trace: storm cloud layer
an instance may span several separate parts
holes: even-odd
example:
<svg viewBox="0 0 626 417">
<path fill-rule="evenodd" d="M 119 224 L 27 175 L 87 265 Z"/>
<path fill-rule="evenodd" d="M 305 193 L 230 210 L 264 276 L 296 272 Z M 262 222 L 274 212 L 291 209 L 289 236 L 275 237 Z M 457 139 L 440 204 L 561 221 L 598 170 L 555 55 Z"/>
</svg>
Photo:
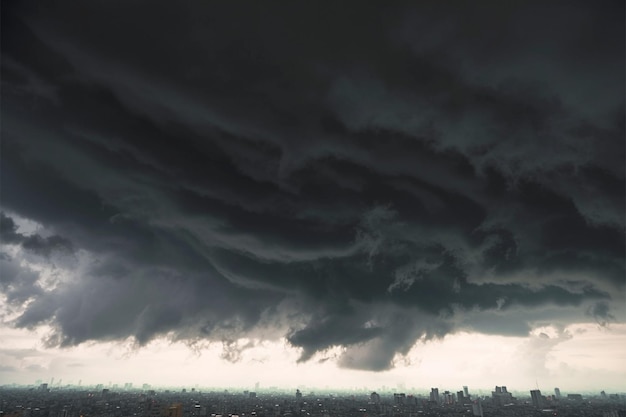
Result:
<svg viewBox="0 0 626 417">
<path fill-rule="evenodd" d="M 160 336 L 189 341 L 224 341 L 226 358 L 237 358 L 237 339 L 274 340 L 283 337 L 302 350 L 301 361 L 334 347 L 343 347 L 337 363 L 348 368 L 387 370 L 417 342 L 462 330 L 525 336 L 535 323 L 564 324 L 595 319 L 602 324 L 624 319 L 625 285 L 624 2 L 524 2 L 524 6 L 504 3 L 397 2 L 387 8 L 373 2 L 67 2 L 11 2 L 2 4 L 2 277 L 0 287 L 13 313 L 10 325 L 21 327 L 52 326 L 51 345 L 134 338 L 140 345 Z M 37 223 L 39 231 L 24 234 L 18 226 L 21 218 Z M 45 277 L 39 264 L 57 273 Z"/>
</svg>

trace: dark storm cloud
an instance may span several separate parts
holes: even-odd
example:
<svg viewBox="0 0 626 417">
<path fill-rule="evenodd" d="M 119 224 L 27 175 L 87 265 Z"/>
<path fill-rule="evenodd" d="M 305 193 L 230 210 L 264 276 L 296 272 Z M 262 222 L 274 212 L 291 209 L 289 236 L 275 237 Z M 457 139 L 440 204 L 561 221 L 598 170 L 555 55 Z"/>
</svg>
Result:
<svg viewBox="0 0 626 417">
<path fill-rule="evenodd" d="M 73 251 L 71 242 L 67 239 L 61 236 L 55 235 L 47 237 L 43 237 L 37 234 L 25 235 L 17 233 L 17 227 L 12 217 L 6 216 L 4 212 L 0 212 L 0 242 L 7 244 L 19 244 L 25 249 L 39 255 L 48 256 L 54 251 L 69 253 Z"/>
<path fill-rule="evenodd" d="M 0 270 L 2 277 L 0 280 L 0 286 L 9 304 L 22 304 L 34 297 L 40 296 L 44 293 L 42 289 L 38 284 L 39 274 L 32 270 L 20 267 L 18 263 L 8 257 L 4 257 L 0 259 Z"/>
<path fill-rule="evenodd" d="M 623 4 L 574 2 L 461 5 L 395 3 L 393 7 L 358 4 L 183 3 L 175 8 L 156 3 L 72 2 L 61 4 L 2 5 L 2 207 L 8 211 L 37 222 L 49 233 L 24 236 L 10 217 L 2 214 L 2 241 L 45 256 L 40 261 L 65 270 L 67 277 L 48 289 L 36 274 L 17 279 L 19 270 L 3 281 L 2 291 L 18 304 L 30 300 L 14 324 L 29 327 L 49 322 L 56 330 L 47 343 L 69 345 L 89 340 L 135 339 L 141 345 L 160 335 L 193 343 L 206 339 L 223 341 L 225 360 L 237 361 L 247 347 L 236 340 L 285 338 L 302 350 L 302 361 L 333 347 L 344 347 L 337 363 L 348 368 L 387 370 L 419 340 L 433 339 L 464 328 L 493 334 L 525 335 L 535 323 L 615 319 L 624 308 L 624 69 Z M 73 259 L 51 259 L 51 253 L 62 248 L 75 254 Z"/>
</svg>

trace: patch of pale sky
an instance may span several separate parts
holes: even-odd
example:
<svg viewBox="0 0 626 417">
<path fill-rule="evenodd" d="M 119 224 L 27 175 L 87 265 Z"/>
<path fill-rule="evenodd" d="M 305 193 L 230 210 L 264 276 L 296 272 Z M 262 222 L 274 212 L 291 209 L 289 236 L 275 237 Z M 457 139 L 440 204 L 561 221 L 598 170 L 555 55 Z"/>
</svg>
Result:
<svg viewBox="0 0 626 417">
<path fill-rule="evenodd" d="M 51 330 L 45 326 L 32 330 L 1 327 L 0 338 L 6 342 L 0 350 L 0 362 L 15 371 L 6 370 L 0 374 L 0 382 L 32 384 L 37 380 L 62 379 L 65 383 L 102 384 L 132 382 L 136 384 L 148 383 L 159 386 L 239 387 L 252 390 L 257 381 L 265 388 L 275 386 L 288 388 L 296 386 L 379 389 L 383 386 L 390 388 L 425 389 L 432 386 L 453 390 L 468 385 L 477 389 L 489 389 L 496 385 L 506 385 L 516 390 L 524 391 L 538 385 L 547 391 L 558 385 L 563 390 L 624 390 L 623 377 L 626 373 L 626 353 L 620 348 L 626 341 L 626 324 L 615 324 L 608 328 L 588 323 L 577 323 L 566 328 L 568 339 L 553 334 L 554 339 L 540 329 L 536 329 L 527 337 L 505 337 L 462 332 L 450 335 L 439 341 L 418 342 L 404 358 L 396 357 L 396 368 L 379 373 L 340 369 L 334 359 L 340 352 L 339 348 L 317 355 L 309 362 L 296 364 L 300 352 L 285 341 L 240 341 L 239 346 L 252 346 L 242 350 L 239 361 L 234 363 L 221 359 L 223 348 L 222 343 L 209 343 L 199 350 L 192 349 L 184 343 L 158 339 L 141 348 L 134 348 L 131 340 L 100 343 L 91 342 L 68 348 L 45 348 L 41 340 Z M 524 363 L 543 368 L 539 378 Z M 544 357 L 536 358 L 536 341 Z M 542 333 L 549 337 L 537 336 Z"/>
</svg>

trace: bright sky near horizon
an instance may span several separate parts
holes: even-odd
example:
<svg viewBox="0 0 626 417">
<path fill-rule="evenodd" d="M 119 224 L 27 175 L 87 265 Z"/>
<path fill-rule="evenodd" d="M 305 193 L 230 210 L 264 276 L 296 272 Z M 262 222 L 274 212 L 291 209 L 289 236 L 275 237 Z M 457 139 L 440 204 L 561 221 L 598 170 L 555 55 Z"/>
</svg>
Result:
<svg viewBox="0 0 626 417">
<path fill-rule="evenodd" d="M 273 386 L 288 389 L 304 385 L 307 389 L 326 388 L 379 390 L 383 387 L 400 392 L 424 391 L 434 386 L 453 391 L 469 386 L 474 390 L 490 390 L 496 385 L 507 385 L 509 390 L 525 392 L 537 386 L 548 394 L 557 386 L 564 392 L 624 392 L 624 374 L 626 370 L 626 354 L 623 347 L 626 336 L 626 325 L 622 324 L 605 328 L 589 323 L 571 325 L 560 333 L 554 328 L 537 329 L 530 337 L 507 337 L 465 333 L 448 335 L 442 340 L 417 343 L 406 357 L 398 358 L 400 365 L 388 371 L 378 372 L 339 369 L 333 361 L 322 359 L 338 355 L 338 348 L 307 363 L 296 364 L 299 352 L 285 340 L 259 343 L 242 351 L 236 363 L 223 360 L 224 348 L 220 342 L 193 348 L 184 343 L 158 340 L 138 349 L 129 342 L 87 343 L 77 347 L 63 349 L 42 347 L 40 341 L 48 329 L 33 332 L 3 328 L 1 335 L 6 344 L 0 351 L 0 361 L 5 369 L 0 383 L 14 383 L 32 385 L 37 381 L 76 385 L 80 382 L 84 385 L 133 383 L 136 388 L 145 383 L 160 386 L 255 389 L 257 381 L 263 390 Z M 240 340 L 239 345 L 249 344 L 250 340 Z"/>
<path fill-rule="evenodd" d="M 459 389 L 464 385 L 487 390 L 502 384 L 513 390 L 626 391 L 626 136 L 624 2 L 554 1 L 520 2 L 322 2 L 72 1 L 57 2 L 2 2 L 2 119 L 0 141 L 0 384 L 48 381 L 169 385 L 234 386 L 386 387 Z"/>
</svg>

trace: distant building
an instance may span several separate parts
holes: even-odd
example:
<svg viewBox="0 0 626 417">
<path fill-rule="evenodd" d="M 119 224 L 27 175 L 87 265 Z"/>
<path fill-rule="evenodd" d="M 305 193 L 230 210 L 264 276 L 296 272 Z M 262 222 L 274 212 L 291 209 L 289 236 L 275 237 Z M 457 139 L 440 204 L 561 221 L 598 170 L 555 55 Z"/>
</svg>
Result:
<svg viewBox="0 0 626 417">
<path fill-rule="evenodd" d="M 559 388 L 558 387 L 554 389 L 556 399 L 560 399 L 561 397 L 561 393 Z"/>
<path fill-rule="evenodd" d="M 458 391 L 457 394 L 457 401 L 462 404 L 465 400 L 464 392 L 462 391 Z"/>
<path fill-rule="evenodd" d="M 473 416 L 483 417 L 483 412 L 482 403 L 480 398 L 478 398 L 472 405 Z"/>
<path fill-rule="evenodd" d="M 178 403 L 177 404 L 173 404 L 169 406 L 166 410 L 165 417 L 183 417 L 183 408 L 182 404 Z"/>
<path fill-rule="evenodd" d="M 541 391 L 537 389 L 538 390 L 532 390 L 530 391 L 532 403 L 534 407 L 538 408 L 542 408 L 543 406 L 543 398 L 541 394 Z"/>
<path fill-rule="evenodd" d="M 394 393 L 394 404 L 399 405 L 404 405 L 405 403 L 406 395 L 403 393 Z"/>
<path fill-rule="evenodd" d="M 301 400 L 302 398 L 302 394 L 300 390 L 298 388 L 295 395 L 296 399 L 297 400 Z"/>
<path fill-rule="evenodd" d="M 514 399 L 511 393 L 508 392 L 506 386 L 496 386 L 494 391 L 492 391 L 492 400 L 495 405 L 502 406 L 512 403 Z"/>
<path fill-rule="evenodd" d="M 438 388 L 431 388 L 430 399 L 431 402 L 436 402 L 434 403 L 440 404 L 440 400 Z"/>
<path fill-rule="evenodd" d="M 380 396 L 378 393 L 374 392 L 373 391 L 370 395 L 370 401 L 375 404 L 380 404 Z"/>
<path fill-rule="evenodd" d="M 468 390 L 468 386 L 463 386 L 463 391 L 464 397 L 467 397 L 465 398 L 470 399 L 470 396 Z"/>
<path fill-rule="evenodd" d="M 146 404 L 143 414 L 144 417 L 162 417 L 165 412 L 165 408 L 161 406 L 158 402 L 151 400 L 149 400 Z"/>
<path fill-rule="evenodd" d="M 581 394 L 568 394 L 567 397 L 568 400 L 577 401 L 582 401 L 583 399 Z"/>
</svg>

